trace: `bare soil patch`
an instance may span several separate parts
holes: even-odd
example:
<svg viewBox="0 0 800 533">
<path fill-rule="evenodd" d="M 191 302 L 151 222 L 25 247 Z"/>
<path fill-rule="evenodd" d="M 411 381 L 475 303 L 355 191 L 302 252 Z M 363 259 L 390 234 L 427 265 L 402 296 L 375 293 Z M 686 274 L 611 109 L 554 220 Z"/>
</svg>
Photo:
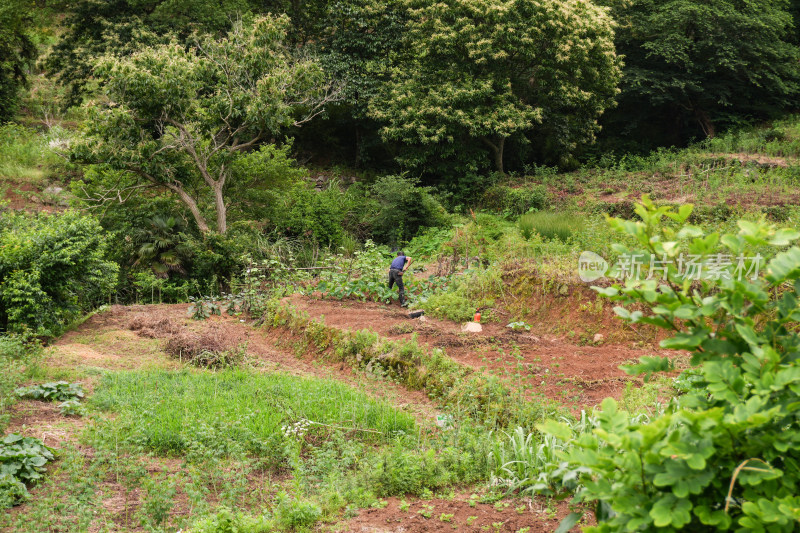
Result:
<svg viewBox="0 0 800 533">
<path fill-rule="evenodd" d="M 551 334 L 538 335 L 526 332 L 514 332 L 499 324 L 485 323 L 481 333 L 462 333 L 460 324 L 427 317 L 422 320 L 408 318 L 406 310 L 397 306 L 386 306 L 378 303 L 311 299 L 295 295 L 290 302 L 314 318 L 324 318 L 326 325 L 354 331 L 367 328 L 391 339 L 410 339 L 414 335 L 421 344 L 443 348 L 449 357 L 476 370 L 485 371 L 508 378 L 522 386 L 572 407 L 592 407 L 608 396 L 619 398 L 628 382 L 641 383 L 618 368 L 623 364 L 633 362 L 646 355 L 675 355 L 665 351 L 648 347 L 639 347 L 630 342 L 619 343 L 611 342 L 594 345 L 582 345 L 571 342 L 567 337 Z M 411 331 L 407 333 L 398 332 L 409 327 L 397 328 L 398 324 L 410 324 Z"/>
<path fill-rule="evenodd" d="M 10 422 L 6 430 L 6 434 L 15 433 L 20 434 L 26 437 L 34 437 L 42 440 L 44 444 L 53 448 L 60 448 L 69 443 L 73 444 L 77 442 L 77 434 L 87 425 L 84 418 L 72 416 L 65 416 L 60 413 L 57 402 L 47 402 L 35 400 L 21 400 L 9 407 Z"/>
<path fill-rule="evenodd" d="M 529 527 L 529 533 L 542 533 L 555 531 L 560 521 L 570 512 L 567 502 L 554 502 L 550 505 L 542 498 L 504 500 L 495 505 L 475 502 L 470 503 L 469 495 L 461 494 L 450 500 L 439 499 L 423 500 L 414 499 L 401 509 L 401 498 L 388 498 L 386 507 L 360 510 L 358 517 L 339 523 L 334 529 L 341 532 L 366 533 L 407 533 L 467 531 L 472 532 L 497 531 L 502 532 L 516 532 Z M 573 531 L 580 531 L 577 526 Z"/>
</svg>

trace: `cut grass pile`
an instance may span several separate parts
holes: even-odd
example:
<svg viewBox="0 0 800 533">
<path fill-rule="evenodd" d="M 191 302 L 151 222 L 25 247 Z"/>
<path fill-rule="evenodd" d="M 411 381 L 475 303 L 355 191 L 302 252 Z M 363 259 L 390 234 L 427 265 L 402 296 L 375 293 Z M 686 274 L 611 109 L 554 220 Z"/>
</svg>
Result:
<svg viewBox="0 0 800 533">
<path fill-rule="evenodd" d="M 304 378 L 278 374 L 261 374 L 243 370 L 230 370 L 212 373 L 185 370 L 180 372 L 158 371 L 138 371 L 105 375 L 91 403 L 98 408 L 118 412 L 119 416 L 109 423 L 124 429 L 128 440 L 160 454 L 179 455 L 186 453 L 193 444 L 201 443 L 219 448 L 242 448 L 251 454 L 264 453 L 263 447 L 271 448 L 284 438 L 287 427 L 302 420 L 353 429 L 359 437 L 373 441 L 391 437 L 395 432 L 416 433 L 413 417 L 344 384 L 331 380 Z"/>
</svg>

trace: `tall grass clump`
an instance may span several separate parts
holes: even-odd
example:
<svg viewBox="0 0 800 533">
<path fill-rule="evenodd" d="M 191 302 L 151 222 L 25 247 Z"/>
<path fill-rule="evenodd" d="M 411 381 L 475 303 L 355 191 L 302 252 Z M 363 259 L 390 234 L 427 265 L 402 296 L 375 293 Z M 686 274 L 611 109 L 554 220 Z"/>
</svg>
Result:
<svg viewBox="0 0 800 533">
<path fill-rule="evenodd" d="M 522 215 L 518 221 L 518 226 L 522 235 L 525 239 L 529 239 L 534 233 L 538 233 L 543 237 L 549 239 L 558 239 L 562 241 L 567 241 L 573 234 L 581 229 L 583 225 L 583 219 L 568 213 L 548 211 L 539 211 Z"/>
</svg>

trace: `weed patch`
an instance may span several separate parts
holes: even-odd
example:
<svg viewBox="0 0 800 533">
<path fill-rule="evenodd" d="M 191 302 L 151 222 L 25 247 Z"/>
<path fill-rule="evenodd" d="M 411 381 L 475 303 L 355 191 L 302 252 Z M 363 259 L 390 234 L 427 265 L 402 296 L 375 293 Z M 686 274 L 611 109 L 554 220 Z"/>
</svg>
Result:
<svg viewBox="0 0 800 533">
<path fill-rule="evenodd" d="M 266 456 L 280 449 L 284 425 L 295 417 L 346 428 L 375 430 L 375 432 L 357 432 L 360 438 L 378 441 L 396 431 L 415 432 L 415 424 L 411 415 L 397 411 L 386 403 L 377 401 L 336 381 L 300 378 L 275 374 L 257 374 L 241 370 L 227 370 L 214 373 L 187 371 L 177 372 L 160 371 L 119 373 L 105 376 L 91 400 L 94 407 L 119 413 L 115 420 L 106 422 L 95 430 L 95 438 L 101 441 L 120 439 L 131 445 L 138 445 L 161 454 L 178 455 L 209 453 L 220 456 L 247 453 L 257 456 Z"/>
</svg>

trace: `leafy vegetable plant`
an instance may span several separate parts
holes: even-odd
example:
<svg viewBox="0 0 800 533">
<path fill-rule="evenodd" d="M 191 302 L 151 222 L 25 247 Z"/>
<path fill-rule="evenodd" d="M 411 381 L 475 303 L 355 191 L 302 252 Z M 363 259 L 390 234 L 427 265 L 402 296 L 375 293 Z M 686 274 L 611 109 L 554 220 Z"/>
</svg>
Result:
<svg viewBox="0 0 800 533">
<path fill-rule="evenodd" d="M 28 387 L 22 387 L 15 390 L 16 394 L 22 398 L 50 401 L 59 401 L 76 400 L 85 396 L 81 384 L 77 383 L 69 383 L 65 381 L 51 382 Z"/>
<path fill-rule="evenodd" d="M 221 315 L 221 309 L 217 303 L 210 299 L 192 299 L 192 304 L 187 311 L 187 315 L 195 320 L 204 320 L 208 318 L 212 315 Z"/>
<path fill-rule="evenodd" d="M 0 508 L 9 507 L 26 500 L 28 496 L 25 484 L 34 482 L 40 479 L 46 463 L 54 459 L 53 451 L 43 444 L 41 440 L 16 434 L 10 434 L 0 441 Z"/>
</svg>

